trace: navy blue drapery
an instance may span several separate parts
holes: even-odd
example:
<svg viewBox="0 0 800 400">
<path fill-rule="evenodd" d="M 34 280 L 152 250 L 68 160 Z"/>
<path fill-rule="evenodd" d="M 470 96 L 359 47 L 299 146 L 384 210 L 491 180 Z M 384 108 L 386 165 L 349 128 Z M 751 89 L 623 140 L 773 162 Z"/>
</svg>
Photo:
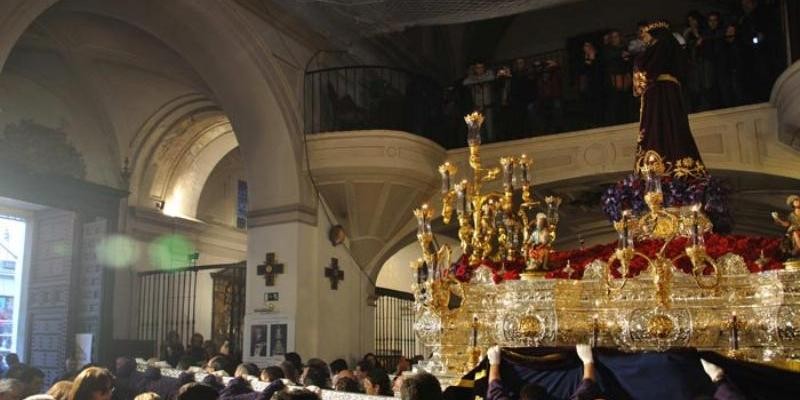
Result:
<svg viewBox="0 0 800 400">
<path fill-rule="evenodd" d="M 735 386 L 749 399 L 800 399 L 800 374 L 768 366 L 731 359 L 713 352 L 699 352 L 693 349 L 677 349 L 664 352 L 648 352 L 626 353 L 612 349 L 599 348 L 594 350 L 597 380 L 609 399 L 688 400 L 711 398 L 716 388 L 702 369 L 699 359 L 703 358 L 725 369 L 728 382 Z M 568 399 L 582 379 L 582 365 L 573 348 L 522 348 L 518 349 L 503 349 L 503 360 L 501 364 L 501 374 L 504 386 L 513 393 L 518 393 L 520 387 L 527 382 L 533 382 L 545 387 L 554 399 Z M 487 385 L 488 365 L 485 361 L 465 376 L 465 380 L 474 380 L 474 389 L 450 388 L 445 394 L 451 399 L 466 398 L 473 399 L 475 395 L 485 397 Z"/>
</svg>

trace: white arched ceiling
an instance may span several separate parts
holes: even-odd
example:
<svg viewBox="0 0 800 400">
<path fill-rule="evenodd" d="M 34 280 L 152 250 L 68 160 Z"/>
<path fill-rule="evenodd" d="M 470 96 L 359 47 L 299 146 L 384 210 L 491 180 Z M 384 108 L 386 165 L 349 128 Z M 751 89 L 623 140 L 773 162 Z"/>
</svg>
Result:
<svg viewBox="0 0 800 400">
<path fill-rule="evenodd" d="M 214 101 L 225 113 L 234 129 L 237 141 L 241 146 L 248 182 L 260 182 L 250 187 L 250 210 L 266 210 L 303 204 L 314 199 L 308 192 L 310 188 L 302 172 L 302 139 L 295 81 L 302 71 L 288 69 L 276 59 L 267 42 L 274 39 L 265 35 L 264 21 L 254 19 L 234 2 L 181 0 L 167 1 L 155 0 L 123 1 L 87 0 L 62 0 L 57 6 L 58 12 L 80 12 L 103 16 L 137 28 L 155 37 L 187 62 L 207 86 Z M 0 66 L 4 66 L 9 52 L 22 34 L 38 16 L 54 4 L 56 0 L 7 0 L 0 5 Z M 147 173 L 140 170 L 138 183 L 147 181 Z M 129 155 L 131 162 L 139 163 L 136 157 Z M 138 190 L 137 201 L 141 199 L 142 190 Z"/>
<path fill-rule="evenodd" d="M 196 218 L 200 196 L 207 180 L 213 169 L 225 155 L 238 146 L 230 124 L 227 120 L 222 120 L 201 133 L 194 142 L 187 146 L 169 175 L 166 193 L 164 197 L 164 213 L 171 216 L 176 216 Z"/>
</svg>

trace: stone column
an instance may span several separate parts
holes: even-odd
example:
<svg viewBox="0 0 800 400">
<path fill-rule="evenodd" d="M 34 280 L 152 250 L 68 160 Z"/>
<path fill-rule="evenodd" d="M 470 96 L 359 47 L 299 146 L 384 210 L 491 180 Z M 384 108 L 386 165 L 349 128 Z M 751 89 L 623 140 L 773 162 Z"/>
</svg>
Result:
<svg viewBox="0 0 800 400">
<path fill-rule="evenodd" d="M 374 308 L 367 306 L 367 299 L 374 291 L 373 286 L 358 267 L 342 245 L 333 247 L 327 238 L 330 224 L 319 206 L 317 210 L 301 207 L 288 207 L 279 209 L 254 211 L 250 213 L 248 232 L 246 323 L 244 328 L 245 344 L 249 343 L 250 328 L 248 323 L 255 320 L 285 318 L 295 330 L 289 333 L 288 351 L 297 351 L 305 360 L 312 357 L 318 357 L 328 361 L 338 358 L 353 360 L 372 350 Z M 266 253 L 275 253 L 275 263 L 283 264 L 283 273 L 277 274 L 273 286 L 266 286 L 264 276 L 257 273 L 258 265 L 265 264 Z M 337 258 L 340 269 L 344 272 L 344 279 L 339 282 L 337 290 L 333 290 L 329 279 L 325 277 L 325 269 L 331 262 L 331 258 Z M 269 294 L 277 294 L 278 301 L 268 301 Z M 243 351 L 247 356 L 250 349 L 246 345 Z"/>
</svg>

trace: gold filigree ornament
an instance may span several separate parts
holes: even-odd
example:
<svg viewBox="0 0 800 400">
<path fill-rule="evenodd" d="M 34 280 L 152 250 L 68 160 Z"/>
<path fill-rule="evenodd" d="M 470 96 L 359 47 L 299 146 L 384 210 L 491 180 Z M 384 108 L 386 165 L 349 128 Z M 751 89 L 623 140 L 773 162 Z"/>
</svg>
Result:
<svg viewBox="0 0 800 400">
<path fill-rule="evenodd" d="M 669 338 L 672 335 L 675 328 L 675 323 L 670 317 L 664 314 L 657 313 L 650 317 L 647 322 L 647 332 L 651 337 L 662 340 Z"/>
<path fill-rule="evenodd" d="M 519 319 L 519 334 L 523 337 L 527 339 L 533 340 L 537 338 L 541 335 L 543 329 L 542 324 L 540 320 L 537 316 L 531 315 L 527 315 Z"/>
<path fill-rule="evenodd" d="M 698 179 L 707 177 L 707 170 L 701 162 L 690 157 L 686 157 L 675 162 L 665 161 L 661 155 L 655 150 L 649 150 L 645 151 L 638 149 L 634 168 L 634 172 L 638 174 L 645 175 L 650 171 L 656 175 L 670 175 L 679 178 L 693 178 Z"/>
<path fill-rule="evenodd" d="M 459 311 L 462 305 L 467 301 L 464 289 L 462 283 L 453 277 L 449 276 L 443 279 L 429 282 L 430 298 L 430 308 L 442 316 L 447 315 L 451 316 Z"/>
</svg>

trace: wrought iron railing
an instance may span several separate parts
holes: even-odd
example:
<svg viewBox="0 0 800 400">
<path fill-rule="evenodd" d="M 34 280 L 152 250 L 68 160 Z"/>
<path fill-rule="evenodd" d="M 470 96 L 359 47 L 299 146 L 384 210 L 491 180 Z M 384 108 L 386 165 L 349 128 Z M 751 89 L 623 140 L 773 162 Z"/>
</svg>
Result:
<svg viewBox="0 0 800 400">
<path fill-rule="evenodd" d="M 401 130 L 433 139 L 437 130 L 440 117 L 439 107 L 441 102 L 442 88 L 430 78 L 398 68 L 375 66 L 355 66 L 324 69 L 307 72 L 305 76 L 304 106 L 305 130 L 306 134 L 339 131 L 374 129 Z"/>
<path fill-rule="evenodd" d="M 242 342 L 242 328 L 244 312 L 243 306 L 245 289 L 244 283 L 245 267 L 243 263 L 224 265 L 196 266 L 167 270 L 147 271 L 138 273 L 138 311 L 137 340 L 153 341 L 155 355 L 159 353 L 162 345 L 168 333 L 174 331 L 183 342 L 187 342 L 197 330 L 198 312 L 209 312 L 209 310 L 197 310 L 197 295 L 214 295 L 214 303 L 224 303 L 229 305 L 228 309 L 221 313 L 216 309 L 212 311 L 212 336 L 208 338 L 221 343 L 221 339 L 228 340 L 233 348 L 240 350 Z M 212 293 L 198 293 L 198 274 L 202 271 L 211 271 L 212 287 L 208 288 Z M 219 316 L 224 314 L 224 321 L 215 321 Z M 224 329 L 218 327 L 221 323 L 225 325 Z"/>
<path fill-rule="evenodd" d="M 388 371 L 394 371 L 401 356 L 412 358 L 416 352 L 416 340 L 413 328 L 414 320 L 413 307 L 414 303 L 412 294 L 384 288 L 376 288 L 376 295 L 378 296 L 375 319 L 375 352 L 377 357 Z"/>
</svg>

